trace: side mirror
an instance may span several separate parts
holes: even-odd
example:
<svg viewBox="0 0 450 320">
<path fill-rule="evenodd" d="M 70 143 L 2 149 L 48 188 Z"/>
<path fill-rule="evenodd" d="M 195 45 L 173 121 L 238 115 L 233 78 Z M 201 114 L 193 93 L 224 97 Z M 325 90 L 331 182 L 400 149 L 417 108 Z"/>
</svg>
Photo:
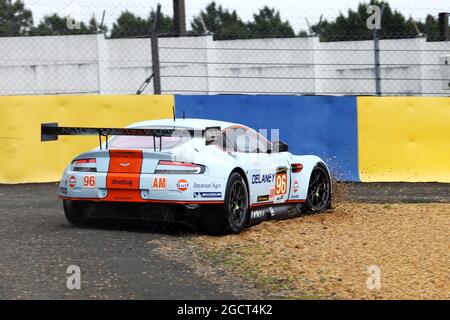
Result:
<svg viewBox="0 0 450 320">
<path fill-rule="evenodd" d="M 205 144 L 208 145 L 213 144 L 219 142 L 222 137 L 222 132 L 220 127 L 207 127 L 204 132 Z"/>
<path fill-rule="evenodd" d="M 288 149 L 288 144 L 284 142 L 280 141 L 274 141 L 272 144 L 272 152 L 287 152 L 289 148 Z"/>
</svg>

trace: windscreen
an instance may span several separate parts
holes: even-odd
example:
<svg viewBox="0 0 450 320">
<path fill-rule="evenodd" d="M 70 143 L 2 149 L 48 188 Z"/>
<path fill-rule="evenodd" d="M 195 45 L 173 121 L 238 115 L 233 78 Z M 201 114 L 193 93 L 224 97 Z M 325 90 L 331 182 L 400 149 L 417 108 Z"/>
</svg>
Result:
<svg viewBox="0 0 450 320">
<path fill-rule="evenodd" d="M 184 133 L 181 128 L 180 131 L 171 136 L 156 137 L 152 136 L 116 136 L 112 138 L 109 142 L 109 148 L 116 149 L 147 149 L 166 150 L 174 148 L 183 144 L 190 140 L 191 136 L 185 132 Z"/>
</svg>

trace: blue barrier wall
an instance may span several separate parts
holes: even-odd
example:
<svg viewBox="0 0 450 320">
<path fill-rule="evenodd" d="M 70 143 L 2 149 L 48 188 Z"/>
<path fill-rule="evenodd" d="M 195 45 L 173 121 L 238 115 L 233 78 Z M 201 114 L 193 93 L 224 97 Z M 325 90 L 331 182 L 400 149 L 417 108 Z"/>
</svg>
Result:
<svg viewBox="0 0 450 320">
<path fill-rule="evenodd" d="M 182 117 L 184 111 L 187 118 L 200 118 L 221 120 L 244 124 L 257 130 L 262 129 L 280 129 L 280 139 L 288 143 L 291 152 L 295 154 L 311 154 L 318 155 L 326 161 L 335 177 L 339 180 L 346 181 L 359 181 L 358 168 L 358 153 L 356 97 L 310 96 L 273 96 L 220 95 L 216 96 L 175 96 L 176 109 L 177 117 Z"/>
</svg>

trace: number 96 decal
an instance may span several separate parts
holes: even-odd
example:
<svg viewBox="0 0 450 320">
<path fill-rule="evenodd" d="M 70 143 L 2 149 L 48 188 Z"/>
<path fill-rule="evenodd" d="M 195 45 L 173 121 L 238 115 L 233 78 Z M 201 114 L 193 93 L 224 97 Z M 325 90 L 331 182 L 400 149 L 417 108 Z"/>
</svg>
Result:
<svg viewBox="0 0 450 320">
<path fill-rule="evenodd" d="M 275 195 L 281 195 L 286 193 L 287 189 L 287 174 L 283 173 L 284 174 L 277 174 L 276 176 Z"/>
<path fill-rule="evenodd" d="M 87 175 L 83 177 L 83 188 L 95 188 L 96 182 L 95 176 L 91 175 Z"/>
</svg>

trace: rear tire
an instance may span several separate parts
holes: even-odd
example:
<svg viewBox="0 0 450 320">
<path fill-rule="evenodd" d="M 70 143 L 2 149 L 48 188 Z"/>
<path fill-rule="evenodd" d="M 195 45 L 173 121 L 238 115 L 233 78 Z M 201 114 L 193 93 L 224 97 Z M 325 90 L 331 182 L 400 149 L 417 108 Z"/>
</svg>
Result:
<svg viewBox="0 0 450 320">
<path fill-rule="evenodd" d="M 224 203 L 223 205 L 206 212 L 206 208 L 205 207 L 201 217 L 201 224 L 204 230 L 209 234 L 213 235 L 236 234 L 246 227 L 249 209 L 248 190 L 245 182 L 243 178 L 239 173 L 236 172 L 231 174 L 227 184 Z"/>
<path fill-rule="evenodd" d="M 313 169 L 311 173 L 308 190 L 307 197 L 305 205 L 306 212 L 313 213 L 319 213 L 324 211 L 331 207 L 331 180 L 327 169 L 321 164 L 317 164 Z"/>
<path fill-rule="evenodd" d="M 63 206 L 66 219 L 73 225 L 77 226 L 81 225 L 83 221 L 83 217 L 84 209 L 85 205 L 79 201 L 63 200 Z"/>
</svg>

